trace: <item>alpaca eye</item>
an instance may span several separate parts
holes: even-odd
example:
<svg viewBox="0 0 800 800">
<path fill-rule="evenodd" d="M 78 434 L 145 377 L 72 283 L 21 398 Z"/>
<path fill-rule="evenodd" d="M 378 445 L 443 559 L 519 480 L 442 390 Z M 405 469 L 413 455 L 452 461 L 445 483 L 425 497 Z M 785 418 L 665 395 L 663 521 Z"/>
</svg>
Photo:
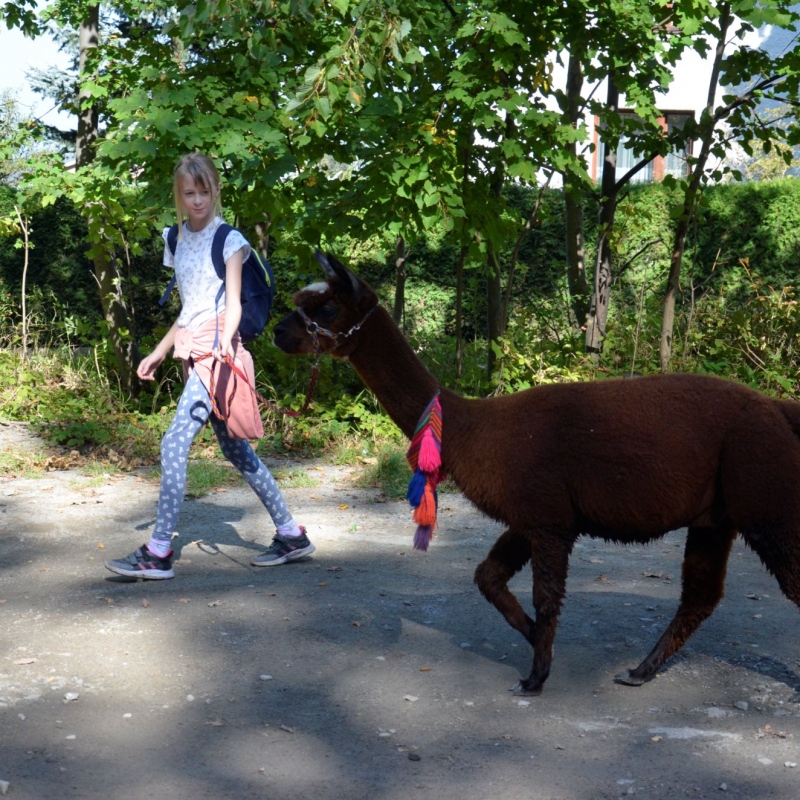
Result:
<svg viewBox="0 0 800 800">
<path fill-rule="evenodd" d="M 324 305 L 318 311 L 319 315 L 325 323 L 330 323 L 336 316 L 338 312 L 338 308 L 334 306 Z"/>
</svg>

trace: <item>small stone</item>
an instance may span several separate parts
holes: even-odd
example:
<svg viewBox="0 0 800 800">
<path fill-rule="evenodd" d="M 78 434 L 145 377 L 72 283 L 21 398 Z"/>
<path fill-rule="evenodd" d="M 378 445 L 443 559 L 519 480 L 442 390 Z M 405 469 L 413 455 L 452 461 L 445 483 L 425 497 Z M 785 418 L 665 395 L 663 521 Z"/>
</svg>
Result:
<svg viewBox="0 0 800 800">
<path fill-rule="evenodd" d="M 766 757 L 759 757 L 758 760 L 762 765 L 768 766 L 772 764 L 773 762 L 772 760 Z"/>
<path fill-rule="evenodd" d="M 788 768 L 794 768 L 797 766 L 797 762 L 790 761 L 786 761 L 785 763 L 784 761 L 784 766 Z"/>
<path fill-rule="evenodd" d="M 132 717 L 132 713 L 126 713 L 122 715 L 124 719 L 131 719 Z"/>
<path fill-rule="evenodd" d="M 64 695 L 64 702 L 67 703 L 75 701 L 80 697 L 78 693 L 69 692 Z"/>
<path fill-rule="evenodd" d="M 19 712 L 18 717 L 21 721 L 23 721 L 27 718 L 26 717 L 23 713 L 20 713 Z"/>
<path fill-rule="evenodd" d="M 459 646 L 463 649 L 469 649 L 471 646 L 471 644 L 467 642 L 462 642 Z"/>
<path fill-rule="evenodd" d="M 408 756 L 408 760 L 417 762 L 421 760 L 421 756 L 415 753 L 409 753 Z"/>
<path fill-rule="evenodd" d="M 10 783 L 6 781 L 2 780 L 0 780 L 0 794 L 4 795 L 4 797 L 7 793 L 10 787 Z"/>
<path fill-rule="evenodd" d="M 517 700 L 517 705 L 521 707 L 525 707 L 530 705 L 530 701 L 522 700 Z"/>
<path fill-rule="evenodd" d="M 77 736 L 74 734 L 70 734 L 72 735 L 68 735 L 64 738 L 67 740 L 76 740 Z"/>
<path fill-rule="evenodd" d="M 707 709 L 707 715 L 711 718 L 722 718 L 727 717 L 729 712 L 721 708 L 716 707 L 712 707 Z"/>
<path fill-rule="evenodd" d="M 192 702 L 196 699 L 195 698 L 192 694 L 188 694 L 186 697 L 187 702 Z"/>
<path fill-rule="evenodd" d="M 718 789 L 721 791 L 726 792 L 728 789 L 728 785 L 724 782 L 719 785 Z"/>
<path fill-rule="evenodd" d="M 409 702 L 416 702 L 419 698 L 416 696 L 410 695 L 405 695 L 403 699 Z"/>
<path fill-rule="evenodd" d="M 263 674 L 259 677 L 261 681 L 269 681 L 273 679 L 273 676 L 267 674 Z"/>
<path fill-rule="evenodd" d="M 749 705 L 747 701 L 736 701 L 738 702 L 734 703 L 735 708 L 736 708 L 743 711 L 747 711 L 749 707 Z"/>
</svg>

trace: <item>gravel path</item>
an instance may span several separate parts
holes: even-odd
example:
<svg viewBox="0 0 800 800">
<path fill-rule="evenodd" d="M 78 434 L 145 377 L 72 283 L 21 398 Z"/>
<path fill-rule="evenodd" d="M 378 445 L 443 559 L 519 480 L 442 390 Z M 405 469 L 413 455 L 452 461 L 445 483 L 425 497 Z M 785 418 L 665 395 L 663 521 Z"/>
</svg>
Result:
<svg viewBox="0 0 800 800">
<path fill-rule="evenodd" d="M 49 472 L 38 478 L 0 478 L 0 793 L 21 800 L 76 798 L 128 800 L 218 798 L 285 800 L 445 800 L 491 798 L 499 800 L 598 800 L 605 798 L 800 798 L 799 616 L 754 556 L 737 542 L 730 565 L 726 597 L 716 613 L 656 680 L 641 688 L 617 686 L 612 675 L 636 664 L 650 649 L 675 611 L 684 537 L 678 532 L 647 548 L 624 548 L 582 539 L 576 546 L 551 676 L 540 698 L 516 698 L 507 689 L 531 667 L 529 647 L 478 594 L 471 574 L 501 530 L 456 494 L 441 497 L 439 533 L 427 555 L 411 550 L 413 527 L 405 502 L 379 502 L 375 492 L 353 488 L 353 469 L 302 462 L 316 486 L 285 491 L 292 508 L 318 548 L 311 559 L 277 568 L 253 569 L 248 561 L 271 537 L 254 496 L 243 486 L 186 502 L 179 530 L 175 581 L 130 583 L 104 570 L 102 562 L 145 542 L 154 514 L 158 487 L 136 475 L 89 478 L 75 470 Z M 1 425 L 0 452 L 38 446 L 22 427 Z M 526 569 L 511 586 L 529 607 L 530 575 Z"/>
</svg>

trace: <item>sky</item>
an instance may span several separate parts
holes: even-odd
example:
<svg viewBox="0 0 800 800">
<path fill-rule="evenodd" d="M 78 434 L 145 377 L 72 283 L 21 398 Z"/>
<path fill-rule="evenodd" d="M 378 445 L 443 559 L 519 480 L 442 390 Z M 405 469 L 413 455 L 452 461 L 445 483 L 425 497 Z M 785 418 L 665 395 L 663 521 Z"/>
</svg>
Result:
<svg viewBox="0 0 800 800">
<path fill-rule="evenodd" d="M 33 67 L 47 67 L 53 65 L 63 68 L 68 64 L 68 57 L 58 51 L 58 47 L 54 41 L 48 37 L 39 37 L 35 39 L 27 39 L 17 30 L 9 31 L 0 27 L 0 50 L 3 65 L 0 71 L 0 90 L 10 90 L 15 96 L 24 114 L 30 114 L 41 118 L 45 123 L 63 128 L 75 126 L 68 115 L 59 114 L 52 110 L 53 103 L 34 94 L 29 88 L 26 73 Z"/>
</svg>

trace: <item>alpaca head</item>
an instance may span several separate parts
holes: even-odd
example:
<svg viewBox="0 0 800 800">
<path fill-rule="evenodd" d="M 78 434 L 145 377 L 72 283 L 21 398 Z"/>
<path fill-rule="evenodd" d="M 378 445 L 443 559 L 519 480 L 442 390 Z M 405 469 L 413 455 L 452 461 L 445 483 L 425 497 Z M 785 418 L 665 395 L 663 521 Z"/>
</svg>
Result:
<svg viewBox="0 0 800 800">
<path fill-rule="evenodd" d="M 340 358 L 346 358 L 355 345 L 360 325 L 378 304 L 377 296 L 373 290 L 329 253 L 324 254 L 316 250 L 315 257 L 325 273 L 327 280 L 309 285 L 295 294 L 293 298 L 296 309 L 281 320 L 274 328 L 274 344 L 283 351 L 292 354 L 309 354 L 321 352 Z"/>
</svg>

